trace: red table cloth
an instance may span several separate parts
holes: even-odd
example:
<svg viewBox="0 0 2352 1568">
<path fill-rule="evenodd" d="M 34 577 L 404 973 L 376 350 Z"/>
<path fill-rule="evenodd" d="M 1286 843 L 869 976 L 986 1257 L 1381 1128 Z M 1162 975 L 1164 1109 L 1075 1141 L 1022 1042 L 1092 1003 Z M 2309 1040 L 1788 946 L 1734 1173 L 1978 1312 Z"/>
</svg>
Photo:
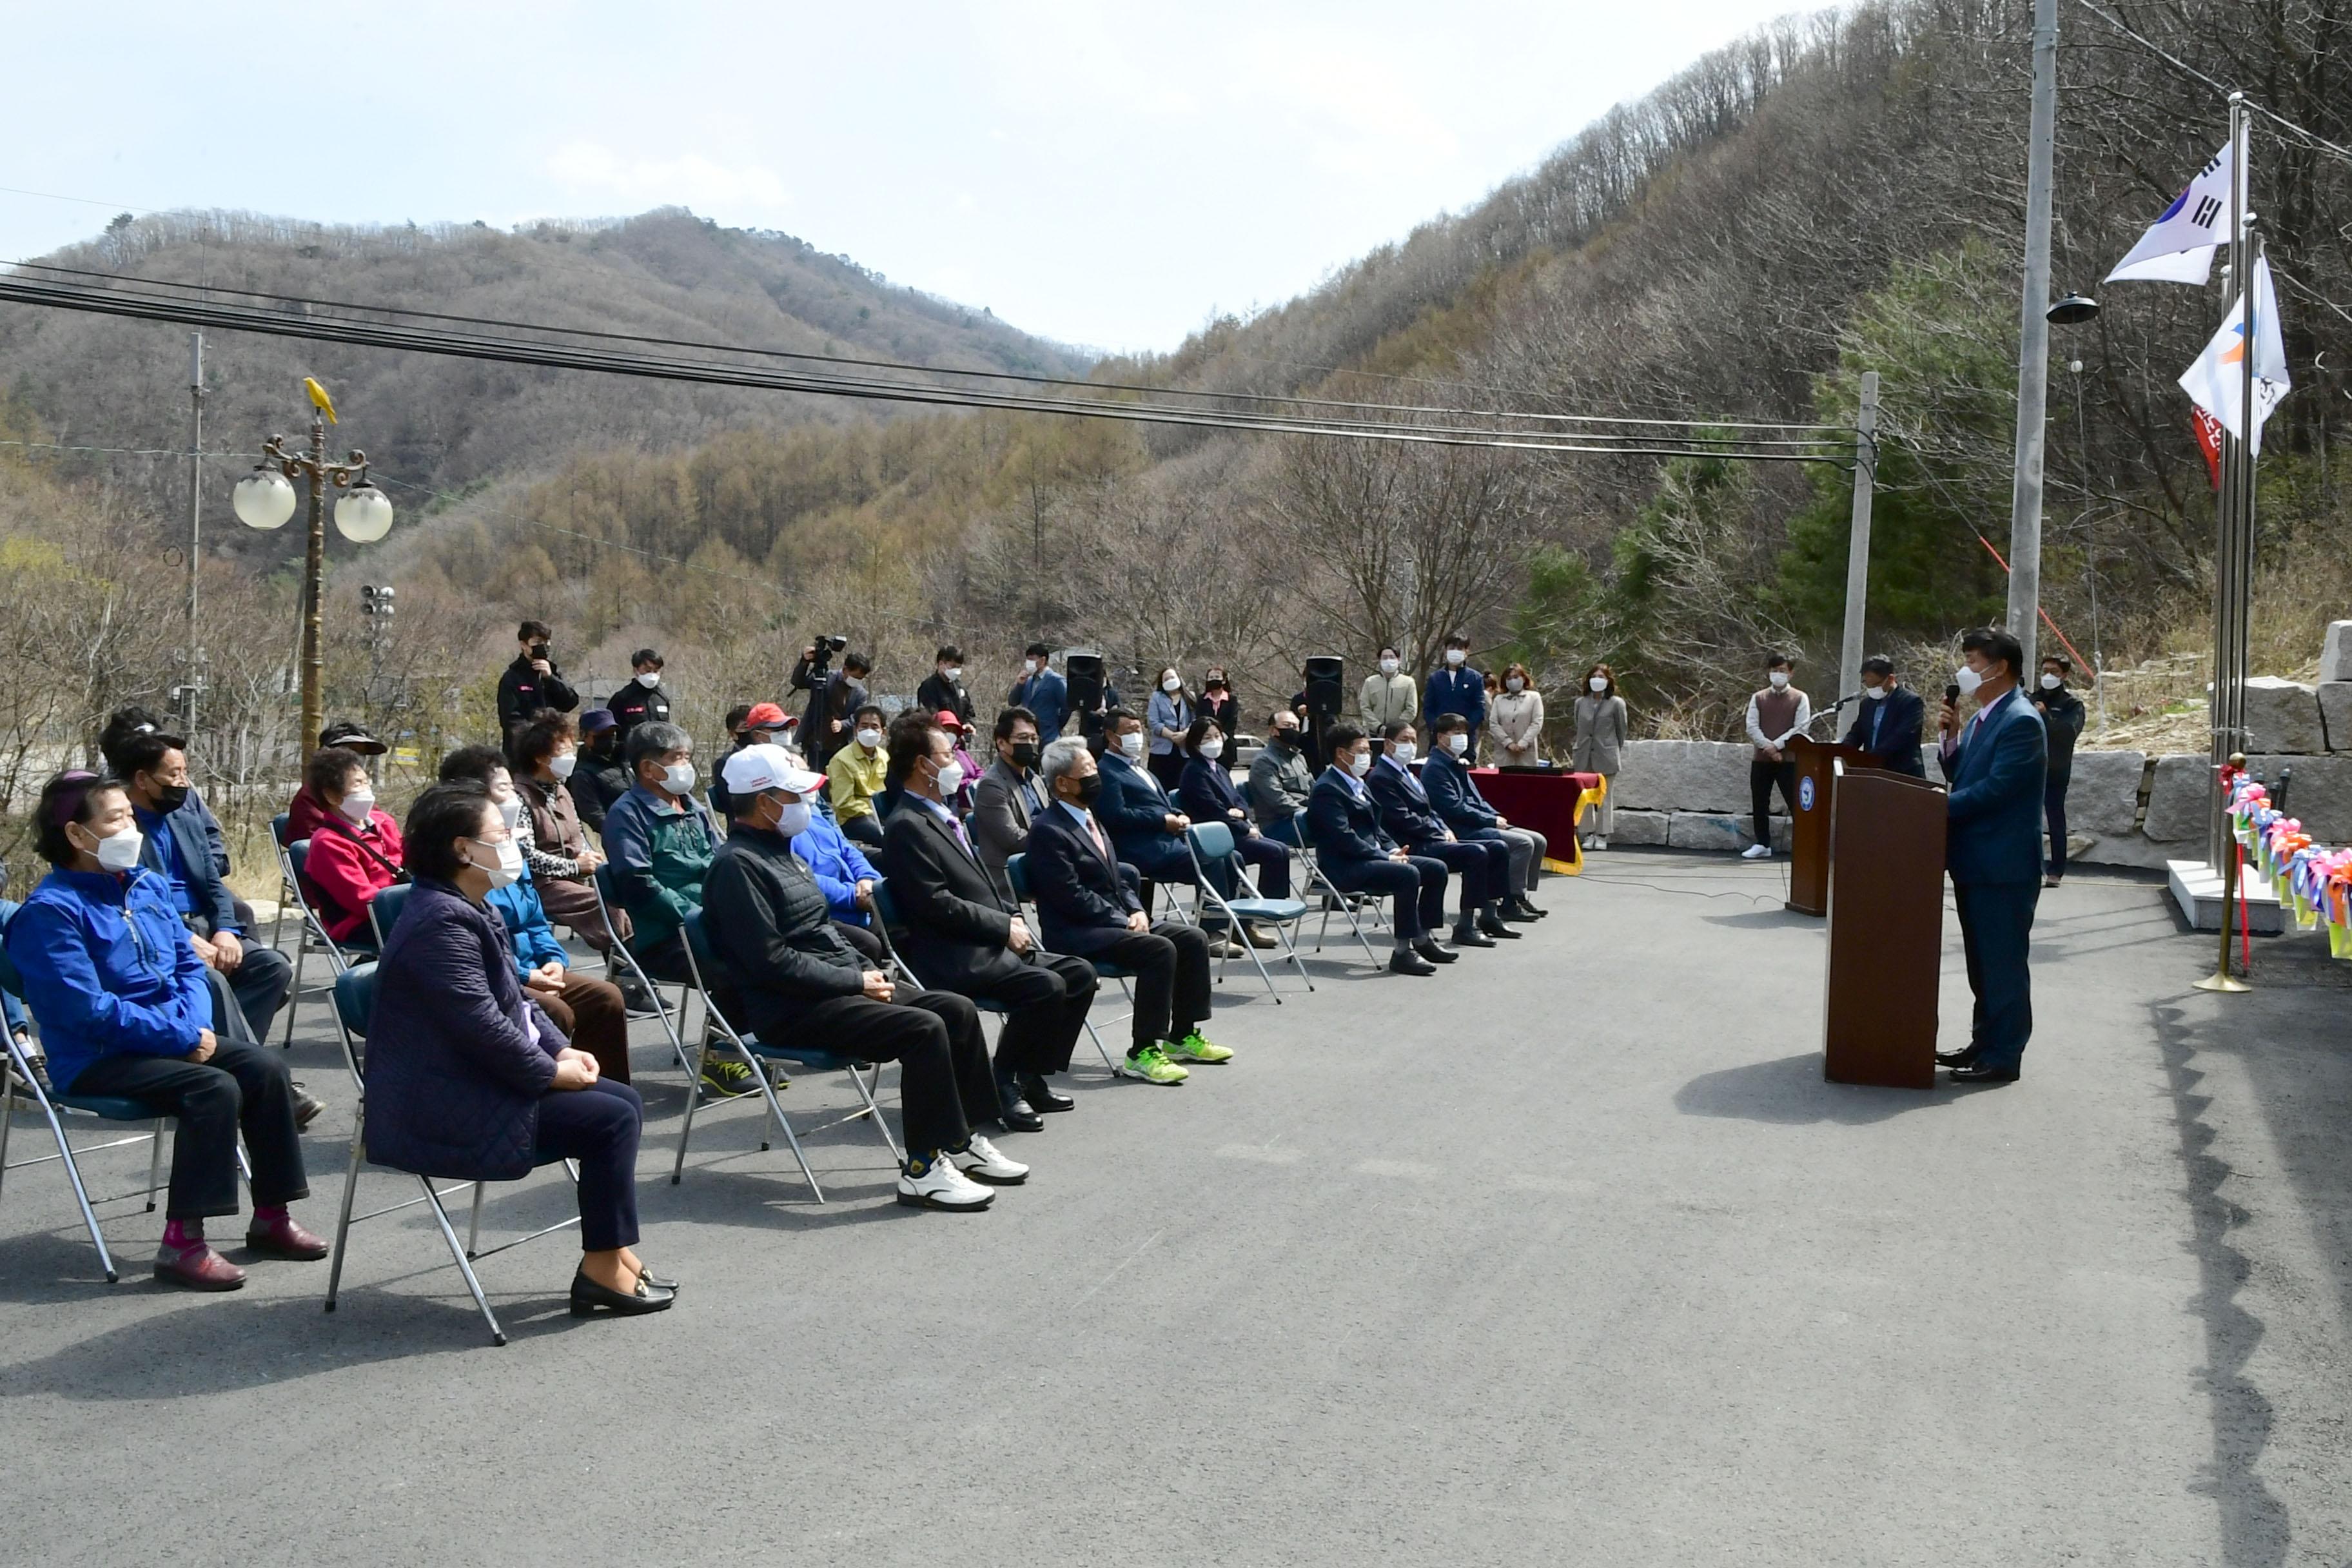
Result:
<svg viewBox="0 0 2352 1568">
<path fill-rule="evenodd" d="M 1548 841 L 1549 858 L 1557 869 L 1581 870 L 1581 857 L 1577 844 L 1576 823 L 1589 795 L 1596 802 L 1605 785 L 1601 774 L 1556 770 L 1507 772 L 1494 767 L 1477 767 L 1470 770 L 1476 787 L 1488 803 L 1512 824 L 1543 835 Z"/>
</svg>

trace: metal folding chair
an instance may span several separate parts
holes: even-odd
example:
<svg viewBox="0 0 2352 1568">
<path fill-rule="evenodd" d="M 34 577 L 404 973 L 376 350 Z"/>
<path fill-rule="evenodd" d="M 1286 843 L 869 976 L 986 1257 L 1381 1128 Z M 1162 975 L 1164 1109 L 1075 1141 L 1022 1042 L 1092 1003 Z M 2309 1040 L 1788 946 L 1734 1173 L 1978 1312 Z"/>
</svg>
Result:
<svg viewBox="0 0 2352 1568">
<path fill-rule="evenodd" d="M 1306 919 L 1307 907 L 1301 900 L 1263 898 L 1241 860 L 1231 828 L 1226 824 L 1213 822 L 1192 825 L 1185 837 L 1193 861 L 1199 896 L 1226 915 L 1234 940 L 1239 942 L 1278 1005 L 1283 1000 L 1254 943 L 1248 942 L 1244 922 L 1269 925 L 1276 930 L 1283 943 L 1283 957 L 1293 963 L 1309 992 L 1315 990 L 1291 936 L 1291 927 Z M 1219 878 L 1229 874 L 1248 896 L 1230 899 L 1218 889 Z M 1230 942 L 1226 955 L 1220 961 L 1219 982 L 1231 961 Z"/>
<path fill-rule="evenodd" d="M 302 933 L 298 941 L 293 978 L 285 1012 L 287 1022 L 282 1047 L 290 1047 L 295 1018 L 302 991 L 301 982 L 310 942 L 314 938 L 324 949 L 337 977 L 351 966 L 350 957 L 340 943 L 328 933 L 320 915 L 302 889 L 300 876 L 306 866 L 310 841 L 303 838 L 283 846 L 281 872 L 302 918 Z"/>
<path fill-rule="evenodd" d="M 350 1229 L 353 1225 L 422 1204 L 429 1205 L 438 1229 L 496 1345 L 505 1345 L 508 1337 L 491 1310 L 472 1262 L 546 1235 L 579 1226 L 578 1215 L 486 1249 L 477 1247 L 487 1181 L 474 1181 L 471 1226 L 467 1242 L 461 1247 L 443 1200 L 468 1184 L 461 1180 L 447 1188 L 436 1189 L 430 1177 L 370 1160 L 364 1146 L 366 1103 L 363 1082 L 355 1118 L 346 1180 L 333 1245 L 323 1310 L 331 1313 L 336 1308 Z M 352 1039 L 365 1039 L 376 984 L 376 964 L 367 962 L 346 970 L 335 980 L 334 999 L 339 1024 L 345 1035 L 347 1054 L 352 1054 Z M 352 1212 L 360 1168 L 369 1162 L 417 1181 L 421 1195 L 356 1215 Z M 562 1165 L 576 1186 L 579 1173 L 572 1161 L 545 1161 Z"/>
<path fill-rule="evenodd" d="M 614 936 L 606 968 L 612 973 L 612 959 L 618 959 L 655 1004 L 656 1015 L 673 1048 L 674 1056 L 687 1074 L 689 1102 L 698 1095 L 699 1069 L 691 1059 L 683 1041 L 688 988 L 681 982 L 677 1017 L 673 1019 L 658 986 L 644 970 L 627 943 L 620 938 L 613 915 L 617 900 L 612 889 L 610 863 L 599 866 L 590 879 L 606 930 Z"/>
<path fill-rule="evenodd" d="M 1367 940 L 1356 916 L 1357 896 L 1339 890 L 1321 870 L 1307 814 L 1301 811 L 1294 819 L 1301 857 L 1307 871 L 1307 889 L 1312 894 L 1319 886 L 1326 899 L 1315 949 L 1318 955 L 1323 950 L 1332 903 L 1336 903 L 1347 921 L 1352 933 L 1377 969 L 1381 962 Z M 1382 919 L 1376 900 L 1371 910 L 1376 930 L 1380 929 Z"/>
<path fill-rule="evenodd" d="M 1007 859 L 1008 879 L 1017 902 L 1034 906 L 1027 873 L 1025 854 L 1015 854 Z M 1129 984 L 1131 973 L 1116 964 L 1098 960 L 1090 960 L 1097 978 L 1117 980 L 1129 1004 L 1129 1012 L 1111 1021 L 1118 1022 L 1132 1016 L 1133 997 Z M 1089 1016 L 1086 1022 L 1086 1028 L 1107 1068 L 1117 1078 L 1117 1065 Z"/>
<path fill-rule="evenodd" d="M 370 901 L 368 912 L 371 924 L 375 935 L 377 947 L 380 952 L 396 925 L 414 885 L 403 883 L 382 889 Z"/>
</svg>

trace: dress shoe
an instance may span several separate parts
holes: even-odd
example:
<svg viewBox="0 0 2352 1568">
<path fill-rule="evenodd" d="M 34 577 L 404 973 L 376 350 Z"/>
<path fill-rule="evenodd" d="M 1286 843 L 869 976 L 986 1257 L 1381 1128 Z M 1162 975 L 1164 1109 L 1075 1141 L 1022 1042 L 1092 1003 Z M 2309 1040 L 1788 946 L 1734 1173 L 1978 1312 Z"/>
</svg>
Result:
<svg viewBox="0 0 2352 1568">
<path fill-rule="evenodd" d="M 287 1215 L 267 1223 L 257 1221 L 247 1232 L 246 1244 L 248 1249 L 263 1256 L 288 1260 L 310 1261 L 325 1258 L 330 1250 L 329 1245 Z"/>
<path fill-rule="evenodd" d="M 1053 1089 L 1045 1078 L 1039 1074 L 1022 1074 L 1018 1080 L 1020 1096 L 1034 1110 L 1042 1114 L 1066 1111 L 1075 1109 L 1075 1100 Z"/>
<path fill-rule="evenodd" d="M 1425 961 L 1436 964 L 1453 963 L 1458 960 L 1459 953 L 1444 947 L 1433 937 L 1423 936 L 1412 943 L 1413 951 Z"/>
<path fill-rule="evenodd" d="M 1454 928 L 1450 940 L 1456 948 L 1490 948 L 1497 945 L 1494 939 L 1481 931 L 1475 923 L 1463 923 Z"/>
<path fill-rule="evenodd" d="M 1005 1097 L 1003 1102 L 999 1120 L 1008 1131 L 1018 1132 L 1037 1132 L 1044 1131 L 1045 1123 L 1042 1116 L 1033 1109 L 1025 1100 L 1016 1095 Z"/>
<path fill-rule="evenodd" d="M 1948 1068 L 1957 1068 L 1972 1065 L 1980 1053 L 1974 1046 L 1957 1051 L 1935 1053 L 1937 1065 Z"/>
<path fill-rule="evenodd" d="M 299 1080 L 291 1084 L 295 1120 L 298 1129 L 307 1128 L 326 1109 L 325 1102 L 308 1092 L 304 1085 Z"/>
<path fill-rule="evenodd" d="M 1524 921 L 1538 921 L 1547 917 L 1549 911 L 1535 905 L 1526 894 L 1521 894 L 1514 901 L 1514 910 L 1518 918 Z"/>
<path fill-rule="evenodd" d="M 1522 934 L 1508 928 L 1494 906 L 1490 906 L 1482 911 L 1477 921 L 1477 929 L 1488 937 L 1499 940 L 1519 940 Z"/>
<path fill-rule="evenodd" d="M 246 1281 L 246 1273 L 200 1240 L 185 1248 L 166 1246 L 158 1255 L 153 1267 L 154 1277 L 165 1282 L 201 1291 L 222 1292 L 240 1289 Z"/>
<path fill-rule="evenodd" d="M 1517 923 L 1530 923 L 1540 917 L 1540 911 L 1530 910 L 1517 900 L 1497 901 L 1493 908 L 1498 919 L 1506 922 Z"/>
<path fill-rule="evenodd" d="M 1247 924 L 1243 928 L 1250 944 L 1260 949 L 1272 949 L 1279 946 L 1280 939 L 1275 931 L 1262 924 Z"/>
<path fill-rule="evenodd" d="M 675 1289 L 655 1288 L 642 1275 L 633 1291 L 620 1292 L 593 1280 L 583 1273 L 576 1273 L 570 1289 L 569 1305 L 572 1315 L 587 1317 L 601 1310 L 620 1316 L 641 1315 L 667 1310 L 675 1301 Z"/>
<path fill-rule="evenodd" d="M 1953 1082 L 1973 1084 L 2000 1084 L 2018 1081 L 2021 1075 L 2017 1069 L 1991 1068 L 1974 1063 L 1950 1068 L 1949 1076 Z"/>
<path fill-rule="evenodd" d="M 1423 976 L 1433 975 L 1437 973 L 1436 966 L 1416 951 L 1400 950 L 1393 953 L 1389 964 L 1390 972 L 1396 973 Z"/>
<path fill-rule="evenodd" d="M 666 1290 L 674 1293 L 679 1289 L 677 1281 L 655 1275 L 650 1269 L 641 1267 L 638 1274 L 639 1281 L 652 1290 Z"/>
</svg>

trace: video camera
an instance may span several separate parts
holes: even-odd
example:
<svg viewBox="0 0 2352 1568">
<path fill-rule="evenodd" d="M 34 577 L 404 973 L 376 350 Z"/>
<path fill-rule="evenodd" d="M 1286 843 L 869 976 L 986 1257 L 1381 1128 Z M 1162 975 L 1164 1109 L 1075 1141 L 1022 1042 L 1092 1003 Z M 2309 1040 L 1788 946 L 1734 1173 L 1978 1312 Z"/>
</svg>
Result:
<svg viewBox="0 0 2352 1568">
<path fill-rule="evenodd" d="M 846 638 L 839 636 L 821 636 L 812 640 L 812 651 L 807 661 L 807 672 L 813 683 L 827 672 L 834 659 L 846 648 Z"/>
</svg>

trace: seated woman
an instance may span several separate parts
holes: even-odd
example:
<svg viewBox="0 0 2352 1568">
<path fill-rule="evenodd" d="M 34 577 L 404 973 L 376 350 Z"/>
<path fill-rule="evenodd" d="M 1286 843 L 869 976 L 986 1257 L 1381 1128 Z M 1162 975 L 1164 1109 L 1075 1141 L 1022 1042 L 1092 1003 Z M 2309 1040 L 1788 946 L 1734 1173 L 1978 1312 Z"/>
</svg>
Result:
<svg viewBox="0 0 2352 1568">
<path fill-rule="evenodd" d="M 556 1158 L 576 1159 L 583 1256 L 569 1293 L 573 1314 L 657 1312 L 672 1304 L 676 1284 L 649 1275 L 632 1247 L 638 1237 L 635 1183 L 643 1105 L 633 1088 L 604 1079 L 594 1057 L 572 1047 L 523 986 L 505 924 L 487 903 L 492 891 L 521 878 L 520 850 L 485 787 L 469 780 L 433 785 L 413 805 L 406 826 L 415 889 L 383 952 L 365 1061 L 365 1139 L 371 1159 L 421 1175 L 466 1180 L 513 1180 Z"/>
<path fill-rule="evenodd" d="M 364 760 L 355 752 L 332 746 L 315 751 L 305 768 L 306 790 L 324 809 L 312 830 L 302 888 L 337 945 L 373 952 L 375 943 L 366 907 L 378 890 L 406 879 L 400 831 L 389 815 L 376 807 Z"/>
<path fill-rule="evenodd" d="M 492 889 L 487 900 L 506 925 L 523 986 L 571 1042 L 597 1058 L 602 1076 L 619 1084 L 630 1082 L 625 1005 L 621 992 L 612 982 L 574 971 L 572 956 L 556 937 L 533 875 L 527 866 L 522 876 L 510 884 Z M 482 784 L 520 848 L 525 840 L 529 819 L 502 756 L 495 747 L 479 745 L 462 748 L 444 758 L 437 775 L 443 784 L 469 780 Z"/>
<path fill-rule="evenodd" d="M 601 954 L 610 952 L 614 933 L 607 929 L 590 879 L 604 859 L 602 848 L 588 841 L 568 784 L 577 762 L 577 735 L 571 715 L 543 710 L 511 736 L 507 754 L 514 786 L 526 810 L 516 828 L 530 875 L 549 919 L 570 928 Z M 613 911 L 624 942 L 631 933 L 626 913 Z"/>
<path fill-rule="evenodd" d="M 5 941 L 48 1052 L 50 1080 L 67 1094 L 128 1097 L 177 1120 L 163 1247 L 153 1268 L 158 1279 L 202 1290 L 231 1290 L 244 1284 L 245 1273 L 209 1248 L 204 1221 L 237 1213 L 237 1140 L 241 1130 L 249 1154 L 255 1215 L 245 1239 L 248 1248 L 265 1256 L 301 1260 L 323 1258 L 328 1246 L 296 1223 L 287 1205 L 308 1194 L 292 1085 L 283 1056 L 249 1042 L 215 1035 L 215 994 L 160 875 L 140 865 L 142 839 L 121 784 L 79 770 L 57 775 L 44 787 L 35 811 L 36 848 L 54 868 L 7 923 Z"/>
<path fill-rule="evenodd" d="M 1237 857 L 1250 867 L 1260 895 L 1269 898 L 1290 897 L 1290 852 L 1287 847 L 1261 835 L 1253 825 L 1246 798 L 1234 782 L 1223 758 L 1225 742 L 1223 731 L 1218 721 L 1203 715 L 1190 725 L 1182 749 L 1187 760 L 1180 779 L 1178 799 L 1181 811 L 1195 824 L 1221 822 L 1232 829 Z M 1271 931 L 1253 926 L 1249 939 L 1259 947 L 1276 946 L 1278 940 Z M 1237 878 L 1229 877 L 1219 891 L 1228 898 L 1235 897 Z"/>
</svg>

